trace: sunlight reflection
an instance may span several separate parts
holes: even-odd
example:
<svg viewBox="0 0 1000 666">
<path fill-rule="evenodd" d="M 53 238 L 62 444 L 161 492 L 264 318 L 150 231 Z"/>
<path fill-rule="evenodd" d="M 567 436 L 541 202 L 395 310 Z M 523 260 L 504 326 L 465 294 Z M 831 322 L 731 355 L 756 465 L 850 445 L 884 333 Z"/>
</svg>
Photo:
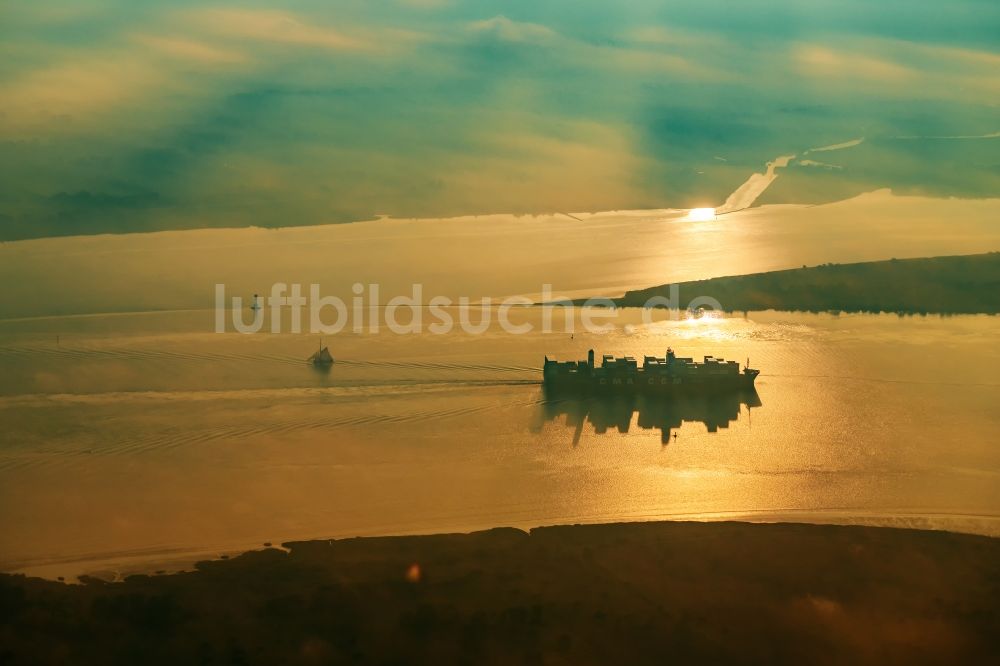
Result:
<svg viewBox="0 0 1000 666">
<path fill-rule="evenodd" d="M 696 208 L 690 210 L 686 218 L 685 219 L 689 221 L 695 221 L 699 222 L 708 221 L 712 221 L 716 219 L 716 212 L 715 208 Z"/>
<path fill-rule="evenodd" d="M 710 310 L 697 310 L 687 312 L 682 322 L 686 325 L 691 326 L 695 325 L 704 326 L 718 325 L 724 322 L 726 318 L 724 313 L 720 311 Z"/>
<path fill-rule="evenodd" d="M 696 312 L 684 311 L 679 318 L 673 319 L 667 312 L 654 314 L 654 320 L 636 328 L 636 334 L 643 338 L 667 338 L 687 340 L 699 340 L 716 342 L 723 341 L 735 341 L 747 336 L 746 323 L 742 318 L 735 318 L 722 311 L 701 310 Z"/>
</svg>

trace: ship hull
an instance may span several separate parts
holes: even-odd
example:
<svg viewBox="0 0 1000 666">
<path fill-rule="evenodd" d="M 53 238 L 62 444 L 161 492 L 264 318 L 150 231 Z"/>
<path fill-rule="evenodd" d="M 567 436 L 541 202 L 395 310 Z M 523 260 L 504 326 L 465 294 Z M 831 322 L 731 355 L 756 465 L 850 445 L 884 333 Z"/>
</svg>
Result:
<svg viewBox="0 0 1000 666">
<path fill-rule="evenodd" d="M 632 393 L 674 395 L 723 393 L 753 389 L 756 375 L 744 374 L 729 376 L 705 377 L 645 377 L 640 374 L 635 376 L 619 377 L 559 376 L 545 376 L 543 382 L 546 387 L 554 390 L 601 394 Z"/>
</svg>

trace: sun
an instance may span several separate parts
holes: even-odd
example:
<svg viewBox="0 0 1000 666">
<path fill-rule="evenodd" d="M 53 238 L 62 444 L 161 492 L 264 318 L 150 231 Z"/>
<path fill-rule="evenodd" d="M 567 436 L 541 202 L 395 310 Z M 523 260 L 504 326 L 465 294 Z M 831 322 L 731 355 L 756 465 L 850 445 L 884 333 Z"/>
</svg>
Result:
<svg viewBox="0 0 1000 666">
<path fill-rule="evenodd" d="M 716 220 L 716 215 L 715 208 L 695 208 L 690 210 L 686 218 L 687 220 L 699 222 Z"/>
</svg>

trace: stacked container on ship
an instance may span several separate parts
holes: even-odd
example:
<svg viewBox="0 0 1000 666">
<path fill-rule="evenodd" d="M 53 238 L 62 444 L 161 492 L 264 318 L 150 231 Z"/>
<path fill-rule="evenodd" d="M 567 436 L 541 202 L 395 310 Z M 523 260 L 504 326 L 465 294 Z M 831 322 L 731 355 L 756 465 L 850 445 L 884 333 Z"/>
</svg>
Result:
<svg viewBox="0 0 1000 666">
<path fill-rule="evenodd" d="M 617 357 L 605 354 L 599 367 L 595 362 L 595 350 L 590 350 L 586 361 L 561 362 L 545 357 L 543 369 L 543 380 L 546 387 L 564 390 L 586 391 L 683 393 L 716 392 L 752 389 L 760 370 L 749 368 L 749 363 L 741 370 L 738 362 L 707 356 L 699 363 L 688 357 L 679 357 L 669 348 L 664 357 L 645 356 L 641 367 L 633 356 Z"/>
</svg>

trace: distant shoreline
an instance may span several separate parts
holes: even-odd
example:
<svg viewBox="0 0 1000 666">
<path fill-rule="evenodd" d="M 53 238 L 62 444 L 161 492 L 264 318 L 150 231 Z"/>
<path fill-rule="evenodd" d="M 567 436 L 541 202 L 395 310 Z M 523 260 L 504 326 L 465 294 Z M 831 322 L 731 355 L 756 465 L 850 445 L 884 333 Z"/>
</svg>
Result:
<svg viewBox="0 0 1000 666">
<path fill-rule="evenodd" d="M 876 527 L 796 524 L 652 522 L 545 527 L 529 530 L 502 528 L 473 533 L 292 542 L 226 559 L 198 563 L 196 571 L 154 576 L 132 576 L 117 584 L 88 578 L 82 586 L 0 574 L 0 635 L 6 636 L 0 652 L 16 661 L 47 662 L 67 653 L 75 663 L 133 663 L 136 654 L 155 653 L 158 663 L 215 662 L 243 654 L 249 663 L 454 663 L 538 663 L 543 655 L 562 663 L 662 663 L 666 657 L 688 661 L 802 663 L 822 652 L 831 663 L 936 662 L 975 663 L 997 653 L 1000 606 L 995 588 L 1000 577 L 1000 539 L 948 532 Z"/>
<path fill-rule="evenodd" d="M 667 284 L 626 292 L 622 297 L 606 299 L 617 307 L 649 307 L 650 299 L 669 299 L 674 288 L 678 296 L 678 306 L 684 308 L 693 298 L 708 297 L 714 299 L 728 312 L 775 310 L 781 311 L 922 314 L 1000 314 L 1000 251 L 984 254 L 889 260 L 847 264 L 825 264 L 818 266 Z M 584 305 L 588 299 L 573 299 L 573 305 Z"/>
</svg>

